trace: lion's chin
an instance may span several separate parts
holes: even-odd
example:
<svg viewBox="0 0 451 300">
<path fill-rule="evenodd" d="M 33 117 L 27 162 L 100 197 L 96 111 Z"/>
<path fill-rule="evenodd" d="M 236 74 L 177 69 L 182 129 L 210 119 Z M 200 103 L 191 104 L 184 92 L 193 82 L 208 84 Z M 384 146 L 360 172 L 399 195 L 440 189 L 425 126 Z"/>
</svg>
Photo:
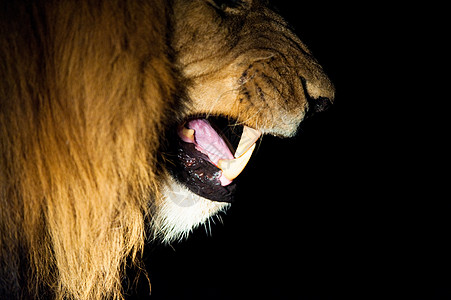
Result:
<svg viewBox="0 0 451 300">
<path fill-rule="evenodd" d="M 163 194 L 163 199 L 152 220 L 155 238 L 165 243 L 169 243 L 186 238 L 194 229 L 208 221 L 213 216 L 222 211 L 224 211 L 231 205 L 228 203 L 211 201 L 195 194 L 171 178 L 170 181 L 164 189 Z"/>
</svg>

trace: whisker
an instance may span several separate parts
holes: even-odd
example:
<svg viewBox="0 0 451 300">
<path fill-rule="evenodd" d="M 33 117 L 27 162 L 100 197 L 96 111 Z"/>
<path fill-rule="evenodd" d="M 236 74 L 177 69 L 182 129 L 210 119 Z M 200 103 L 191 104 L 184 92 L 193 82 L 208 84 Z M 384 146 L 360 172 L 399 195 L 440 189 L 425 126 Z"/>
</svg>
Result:
<svg viewBox="0 0 451 300">
<path fill-rule="evenodd" d="M 269 60 L 276 56 L 274 53 L 269 54 L 268 56 L 256 58 L 252 59 L 252 61 L 253 63 L 262 61 L 267 60 Z"/>
<path fill-rule="evenodd" d="M 237 125 L 246 125 L 247 122 L 252 119 L 257 115 L 264 109 L 266 108 L 261 107 L 263 108 L 258 109 L 254 114 L 245 120 L 238 122 L 237 120 Z"/>
<path fill-rule="evenodd" d="M 206 114 L 206 118 L 210 117 L 216 105 L 217 105 L 221 98 L 227 94 L 235 92 L 239 90 L 240 89 L 236 88 L 224 92 L 215 99 L 211 107 L 210 108 L 209 112 Z"/>
<path fill-rule="evenodd" d="M 216 216 L 216 217 L 221 224 L 224 225 L 224 222 L 221 215 L 219 214 L 217 215 Z"/>
<path fill-rule="evenodd" d="M 263 137 L 264 135 L 262 134 L 259 138 L 256 143 L 257 145 L 255 151 L 258 152 L 260 147 L 262 143 Z"/>
<path fill-rule="evenodd" d="M 208 218 L 205 224 L 205 229 L 207 236 L 212 236 L 211 227 L 211 218 L 212 217 Z"/>
</svg>

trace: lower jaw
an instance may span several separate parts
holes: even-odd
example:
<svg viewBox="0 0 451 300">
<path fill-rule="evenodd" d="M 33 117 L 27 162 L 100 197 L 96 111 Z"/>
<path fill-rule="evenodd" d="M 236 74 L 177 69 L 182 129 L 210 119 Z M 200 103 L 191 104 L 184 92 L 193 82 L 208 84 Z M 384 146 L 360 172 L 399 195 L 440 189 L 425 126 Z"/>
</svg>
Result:
<svg viewBox="0 0 451 300">
<path fill-rule="evenodd" d="M 211 201 L 193 193 L 183 186 L 171 178 L 168 184 L 163 191 L 163 198 L 153 216 L 152 223 L 154 234 L 154 238 L 160 240 L 165 243 L 168 243 L 186 238 L 192 230 L 207 222 L 209 218 L 222 211 L 226 210 L 231 206 L 228 203 Z"/>
</svg>

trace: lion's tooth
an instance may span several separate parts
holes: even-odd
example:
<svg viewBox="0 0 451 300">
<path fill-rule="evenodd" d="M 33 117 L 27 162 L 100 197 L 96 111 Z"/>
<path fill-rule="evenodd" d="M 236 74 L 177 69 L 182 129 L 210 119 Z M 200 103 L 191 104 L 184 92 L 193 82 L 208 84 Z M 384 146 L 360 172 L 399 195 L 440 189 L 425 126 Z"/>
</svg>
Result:
<svg viewBox="0 0 451 300">
<path fill-rule="evenodd" d="M 255 142 L 256 142 L 261 135 L 261 131 L 245 126 L 244 126 L 242 135 L 239 142 L 238 146 L 235 152 L 235 159 L 224 159 L 218 161 L 218 166 L 222 171 L 225 178 L 232 180 L 236 178 L 243 170 L 247 164 L 256 146 Z"/>
<path fill-rule="evenodd" d="M 188 139 L 189 140 L 193 142 L 195 142 L 194 135 L 195 131 L 194 129 L 190 129 L 183 127 L 181 131 L 182 135 Z"/>
<path fill-rule="evenodd" d="M 236 159 L 237 158 L 243 155 L 258 139 L 261 135 L 261 131 L 245 126 L 244 126 L 242 135 L 234 155 Z"/>
<path fill-rule="evenodd" d="M 234 159 L 224 160 L 219 160 L 218 162 L 218 166 L 222 171 L 222 173 L 227 179 L 232 180 L 236 178 L 243 170 L 248 162 L 255 148 L 255 143 L 253 143 L 247 151 L 239 157 Z"/>
</svg>

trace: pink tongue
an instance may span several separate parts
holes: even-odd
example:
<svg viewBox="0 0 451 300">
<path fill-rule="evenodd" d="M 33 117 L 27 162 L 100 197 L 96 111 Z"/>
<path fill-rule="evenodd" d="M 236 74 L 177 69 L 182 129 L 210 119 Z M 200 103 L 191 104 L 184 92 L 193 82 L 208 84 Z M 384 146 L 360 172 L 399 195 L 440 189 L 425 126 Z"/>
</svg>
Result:
<svg viewBox="0 0 451 300">
<path fill-rule="evenodd" d="M 218 167 L 218 160 L 223 159 L 235 159 L 229 148 L 225 142 L 218 134 L 213 128 L 207 120 L 203 119 L 196 119 L 188 122 L 187 127 L 190 129 L 194 129 L 195 133 L 196 149 L 201 152 L 207 155 L 211 161 Z M 223 174 L 220 178 L 221 184 L 224 186 L 229 184 L 233 181 L 228 180 Z"/>
<path fill-rule="evenodd" d="M 230 150 L 225 142 L 212 127 L 208 121 L 204 119 L 197 119 L 189 122 L 187 127 L 195 130 L 195 139 L 197 143 L 198 150 L 202 152 L 207 155 L 214 164 L 217 165 L 219 159 L 233 159 L 234 157 Z"/>
</svg>

